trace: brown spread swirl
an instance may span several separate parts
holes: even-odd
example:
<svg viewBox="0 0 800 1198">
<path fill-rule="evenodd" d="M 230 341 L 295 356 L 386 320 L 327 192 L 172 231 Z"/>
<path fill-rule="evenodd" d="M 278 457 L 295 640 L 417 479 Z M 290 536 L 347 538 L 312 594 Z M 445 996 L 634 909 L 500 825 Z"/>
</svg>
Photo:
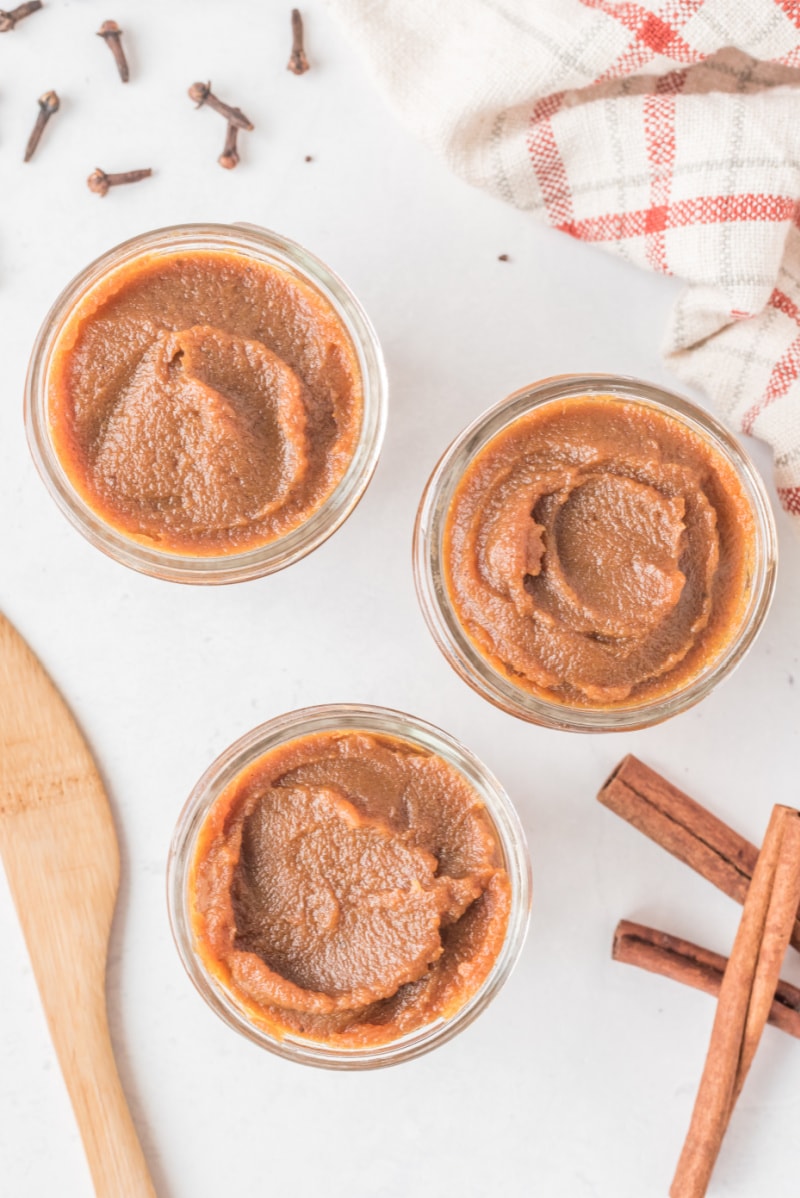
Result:
<svg viewBox="0 0 800 1198">
<path fill-rule="evenodd" d="M 329 304 L 307 284 L 274 266 L 236 254 L 208 250 L 142 257 L 120 267 L 89 292 L 70 317 L 56 347 L 47 385 L 51 427 L 57 452 L 72 481 L 97 514 L 128 535 L 173 552 L 202 555 L 238 552 L 275 540 L 303 523 L 331 495 L 354 455 L 361 426 L 363 404 L 359 368 L 348 334 Z"/>
<path fill-rule="evenodd" d="M 312 734 L 272 750 L 236 779 L 212 806 L 198 838 L 190 884 L 194 943 L 208 971 L 220 981 L 251 1020 L 279 1038 L 291 1033 L 343 1048 L 388 1043 L 431 1021 L 453 1015 L 486 979 L 502 946 L 509 918 L 511 890 L 494 827 L 472 785 L 444 759 L 396 738 L 357 732 Z"/>
<path fill-rule="evenodd" d="M 567 705 L 604 708 L 653 698 L 679 689 L 723 650 L 738 628 L 746 598 L 753 547 L 753 513 L 737 475 L 721 453 L 685 423 L 652 407 L 608 396 L 553 401 L 516 420 L 478 452 L 458 484 L 446 522 L 443 557 L 447 587 L 458 619 L 482 655 L 520 688 Z"/>
</svg>

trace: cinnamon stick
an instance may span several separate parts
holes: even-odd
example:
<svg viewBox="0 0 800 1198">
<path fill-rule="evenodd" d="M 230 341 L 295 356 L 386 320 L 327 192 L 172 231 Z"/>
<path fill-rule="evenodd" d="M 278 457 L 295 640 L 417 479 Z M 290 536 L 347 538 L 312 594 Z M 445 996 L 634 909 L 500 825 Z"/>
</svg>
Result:
<svg viewBox="0 0 800 1198">
<path fill-rule="evenodd" d="M 670 934 L 634 922 L 622 920 L 615 930 L 612 952 L 613 959 L 672 979 L 714 996 L 719 994 L 723 975 L 728 962 L 727 957 Z M 800 989 L 780 979 L 768 1015 L 768 1022 L 789 1035 L 800 1038 Z"/>
<path fill-rule="evenodd" d="M 733 1108 L 755 1054 L 779 979 L 779 970 L 790 939 L 800 901 L 800 812 L 777 804 L 773 812 L 745 900 L 743 913 L 729 962 L 724 973 L 708 1053 L 686 1139 L 670 1191 L 671 1198 L 704 1198 Z"/>
<path fill-rule="evenodd" d="M 623 759 L 598 794 L 598 800 L 738 902 L 744 903 L 758 856 L 757 848 L 703 807 L 634 756 L 630 755 Z M 791 944 L 800 952 L 800 919 L 796 918 L 792 929 Z"/>
</svg>

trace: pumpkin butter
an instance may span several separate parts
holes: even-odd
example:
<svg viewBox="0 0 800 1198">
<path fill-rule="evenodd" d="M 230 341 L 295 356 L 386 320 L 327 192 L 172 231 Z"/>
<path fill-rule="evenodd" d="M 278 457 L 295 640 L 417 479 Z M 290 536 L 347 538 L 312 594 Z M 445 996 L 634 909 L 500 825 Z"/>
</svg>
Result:
<svg viewBox="0 0 800 1198">
<path fill-rule="evenodd" d="M 194 947 L 205 967 L 251 1021 L 279 1039 L 288 1033 L 338 1047 L 370 1047 L 388 1043 L 431 1021 L 454 1015 L 485 981 L 504 943 L 512 893 L 495 829 L 477 793 L 461 773 L 441 757 L 395 737 L 356 731 L 313 733 L 271 749 L 239 775 L 214 802 L 198 835 L 188 884 Z"/>
<path fill-rule="evenodd" d="M 131 538 L 175 554 L 208 556 L 243 552 L 279 538 L 305 522 L 332 494 L 354 456 L 362 424 L 362 388 L 357 356 L 345 327 L 323 296 L 293 274 L 243 253 L 190 249 L 135 257 L 104 276 L 74 307 L 59 335 L 48 376 L 48 411 L 53 445 L 73 486 L 101 519 Z"/>
<path fill-rule="evenodd" d="M 458 483 L 448 512 L 443 541 L 444 579 L 455 614 L 476 648 L 494 668 L 523 690 L 563 705 L 599 709 L 633 705 L 666 697 L 680 690 L 721 655 L 739 631 L 747 605 L 755 551 L 754 511 L 734 468 L 709 441 L 683 421 L 647 404 L 602 395 L 549 401 L 515 420 L 477 452 Z"/>
</svg>

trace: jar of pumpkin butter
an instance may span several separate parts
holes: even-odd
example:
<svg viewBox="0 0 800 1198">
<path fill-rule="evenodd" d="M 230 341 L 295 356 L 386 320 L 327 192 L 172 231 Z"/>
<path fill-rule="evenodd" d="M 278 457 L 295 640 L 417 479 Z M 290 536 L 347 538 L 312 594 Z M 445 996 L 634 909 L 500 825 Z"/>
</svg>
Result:
<svg viewBox="0 0 800 1198">
<path fill-rule="evenodd" d="M 171 926 L 182 962 L 198 991 L 224 1022 L 259 1046 L 294 1061 L 336 1069 L 369 1069 L 408 1061 L 439 1046 L 469 1025 L 498 993 L 518 959 L 527 929 L 530 901 L 530 868 L 523 830 L 510 798 L 481 762 L 451 736 L 415 717 L 380 707 L 336 704 L 290 712 L 254 729 L 226 750 L 200 779 L 179 817 L 169 858 L 168 897 Z"/>
<path fill-rule="evenodd" d="M 386 379 L 379 342 L 367 317 L 347 286 L 310 252 L 281 235 L 250 226 L 195 224 L 164 228 L 135 237 L 98 258 L 67 286 L 44 321 L 33 350 L 26 388 L 26 423 L 33 460 L 61 511 L 91 543 L 127 566 L 171 581 L 208 583 L 240 581 L 270 573 L 297 560 L 325 540 L 353 510 L 375 469 L 386 420 Z"/>
<path fill-rule="evenodd" d="M 431 632 L 450 663 L 475 690 L 505 710 L 531 722 L 572 731 L 631 729 L 656 723 L 698 702 L 740 661 L 764 620 L 774 589 L 777 534 L 761 478 L 733 436 L 708 413 L 677 395 L 631 378 L 591 375 L 556 377 L 522 389 L 481 416 L 454 441 L 433 472 L 420 504 L 415 533 L 414 562 L 418 597 Z"/>
</svg>

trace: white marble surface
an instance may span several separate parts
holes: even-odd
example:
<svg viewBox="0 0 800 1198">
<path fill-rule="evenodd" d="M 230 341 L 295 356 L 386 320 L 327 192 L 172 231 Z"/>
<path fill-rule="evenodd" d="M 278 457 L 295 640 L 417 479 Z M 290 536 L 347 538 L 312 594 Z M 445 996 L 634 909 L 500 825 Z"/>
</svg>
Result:
<svg viewBox="0 0 800 1198">
<path fill-rule="evenodd" d="M 306 6 L 311 73 L 299 80 L 286 72 L 289 3 L 48 0 L 46 9 L 0 41 L 0 556 L 0 604 L 43 658 L 83 724 L 108 785 L 122 845 L 124 875 L 110 958 L 109 997 L 115 1051 L 161 1198 L 205 1198 L 224 1193 L 339 1198 L 405 1198 L 416 1193 L 468 1198 L 642 1198 L 666 1193 L 689 1117 L 714 1011 L 709 998 L 610 962 L 610 939 L 617 918 L 636 917 L 726 951 L 737 923 L 737 907 L 595 803 L 593 796 L 612 765 L 630 749 L 662 769 L 754 840 L 760 837 L 774 799 L 796 802 L 800 749 L 800 542 L 779 515 L 782 559 L 776 602 L 757 644 L 739 671 L 699 708 L 647 733 L 583 738 L 532 728 L 492 708 L 456 679 L 430 640 L 414 600 L 409 540 L 418 496 L 439 452 L 467 421 L 513 388 L 549 373 L 601 368 L 671 383 L 658 358 L 659 335 L 678 284 L 646 275 L 550 231 L 462 185 L 397 125 L 320 0 Z M 299 705 L 334 700 L 368 701 L 407 709 L 444 726 L 485 759 L 517 803 L 531 843 L 535 893 L 530 936 L 518 969 L 496 1003 L 461 1037 L 415 1064 L 348 1077 L 295 1066 L 259 1051 L 217 1022 L 184 977 L 170 938 L 164 903 L 164 863 L 174 820 L 191 786 L 214 755 L 253 724 Z M 184 588 L 140 577 L 105 559 L 67 526 L 36 476 L 25 445 L 20 404 L 28 352 L 39 322 L 60 287 L 93 256 L 145 228 L 197 219 L 254 221 L 303 241 L 345 277 L 368 309 L 383 341 L 391 383 L 391 417 L 382 460 L 365 500 L 344 528 L 318 552 L 279 576 L 233 588 Z M 86 1198 L 91 1185 L 5 883 L 0 883 L 0 1193 L 9 1198 Z M 769 1028 L 724 1146 L 711 1192 L 735 1198 L 796 1195 L 800 1046 Z M 215 114 L 193 111 L 185 87 L 210 76 L 217 91 L 251 113 L 258 131 L 242 138 L 242 165 L 230 174 L 216 166 L 225 130 Z M 98 201 L 83 180 L 96 164 L 110 170 L 152 165 L 156 178 Z M 64 99 L 32 165 L 20 163 L 38 95 L 54 86 Z M 95 29 L 111 15 L 127 30 L 133 82 L 122 88 Z"/>
</svg>

